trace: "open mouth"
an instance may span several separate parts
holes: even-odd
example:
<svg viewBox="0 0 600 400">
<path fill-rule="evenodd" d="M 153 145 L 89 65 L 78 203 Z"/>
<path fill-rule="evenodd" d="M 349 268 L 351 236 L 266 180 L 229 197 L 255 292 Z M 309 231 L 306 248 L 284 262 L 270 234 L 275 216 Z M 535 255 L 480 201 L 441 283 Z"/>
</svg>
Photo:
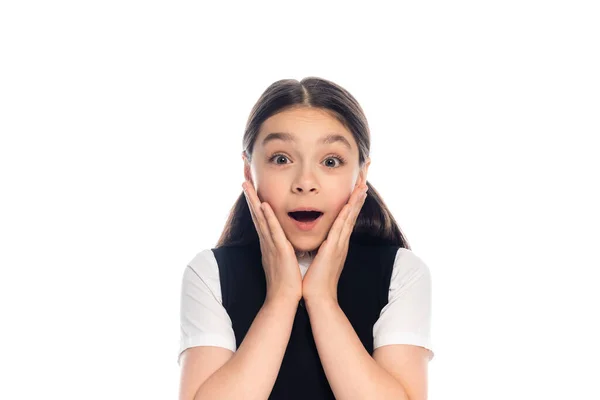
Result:
<svg viewBox="0 0 600 400">
<path fill-rule="evenodd" d="M 292 212 L 288 213 L 289 216 L 294 219 L 300 222 L 310 222 L 315 220 L 320 217 L 323 213 L 322 212 L 314 211 L 295 211 L 297 212 Z"/>
</svg>

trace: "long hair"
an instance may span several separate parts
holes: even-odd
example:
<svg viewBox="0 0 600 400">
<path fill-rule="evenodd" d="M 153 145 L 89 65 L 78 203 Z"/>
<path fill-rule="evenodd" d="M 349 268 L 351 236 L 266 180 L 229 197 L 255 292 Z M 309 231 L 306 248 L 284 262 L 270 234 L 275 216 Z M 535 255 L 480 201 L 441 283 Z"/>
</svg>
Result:
<svg viewBox="0 0 600 400">
<path fill-rule="evenodd" d="M 252 151 L 262 123 L 270 117 L 280 112 L 297 107 L 310 107 L 323 109 L 340 121 L 352 134 L 359 148 L 359 166 L 362 168 L 370 152 L 370 131 L 364 112 L 354 97 L 342 87 L 328 80 L 316 77 L 306 77 L 300 81 L 293 79 L 285 79 L 274 82 L 262 94 L 252 109 L 247 122 L 243 138 L 243 150 L 248 160 L 252 160 Z M 407 241 L 389 210 L 375 188 L 367 181 L 368 190 L 367 196 L 357 219 L 349 241 L 365 244 L 376 244 L 393 245 L 411 249 Z M 242 191 L 233 206 L 220 237 L 215 247 L 230 246 L 240 246 L 259 243 L 259 237 L 253 222 L 247 202 Z"/>
</svg>

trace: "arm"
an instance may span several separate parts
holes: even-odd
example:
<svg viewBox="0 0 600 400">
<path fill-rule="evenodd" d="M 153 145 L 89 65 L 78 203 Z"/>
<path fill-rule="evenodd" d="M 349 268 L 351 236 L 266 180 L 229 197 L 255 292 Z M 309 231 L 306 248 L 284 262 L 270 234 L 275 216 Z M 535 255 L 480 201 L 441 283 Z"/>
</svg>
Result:
<svg viewBox="0 0 600 400">
<path fill-rule="evenodd" d="M 281 297 L 268 298 L 258 313 L 244 339 L 235 353 L 228 361 L 202 384 L 195 395 L 194 400 L 221 399 L 267 399 L 272 390 L 278 374 L 289 340 L 298 302 L 293 300 Z"/>
<path fill-rule="evenodd" d="M 396 379 L 375 361 L 366 350 L 343 311 L 334 299 L 326 298 L 312 299 L 306 299 L 306 305 L 309 316 L 313 334 L 321 362 L 336 399 L 386 399 L 409 400 L 408 396 L 400 382 Z"/>
</svg>

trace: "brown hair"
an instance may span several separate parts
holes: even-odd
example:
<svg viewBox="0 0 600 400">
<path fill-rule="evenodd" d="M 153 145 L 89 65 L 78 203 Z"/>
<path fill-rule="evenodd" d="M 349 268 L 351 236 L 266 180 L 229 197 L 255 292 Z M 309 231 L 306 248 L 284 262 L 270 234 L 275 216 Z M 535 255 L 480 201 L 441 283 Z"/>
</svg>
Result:
<svg viewBox="0 0 600 400">
<path fill-rule="evenodd" d="M 362 168 L 370 153 L 370 132 L 364 112 L 354 97 L 342 87 L 328 80 L 316 77 L 307 77 L 300 81 L 293 79 L 285 79 L 274 82 L 264 91 L 251 111 L 246 126 L 243 138 L 243 150 L 248 160 L 252 160 L 252 151 L 261 126 L 264 121 L 275 114 L 296 107 L 315 107 L 326 111 L 340 121 L 352 134 L 358 146 L 359 154 L 359 166 Z M 389 210 L 373 186 L 367 181 L 368 189 L 367 196 L 356 222 L 350 240 L 366 244 L 381 244 L 394 245 L 410 249 L 407 241 Z M 239 246 L 258 243 L 259 239 L 243 191 L 242 191 L 234 204 L 220 237 L 215 247 L 228 246 Z"/>
</svg>

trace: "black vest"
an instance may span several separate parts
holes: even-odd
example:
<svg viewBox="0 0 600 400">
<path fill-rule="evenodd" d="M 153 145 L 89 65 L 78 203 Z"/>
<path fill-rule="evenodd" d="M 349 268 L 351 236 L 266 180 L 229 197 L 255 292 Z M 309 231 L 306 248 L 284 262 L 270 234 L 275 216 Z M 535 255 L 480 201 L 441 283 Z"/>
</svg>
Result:
<svg viewBox="0 0 600 400">
<path fill-rule="evenodd" d="M 388 293 L 394 261 L 399 246 L 360 244 L 351 242 L 345 264 L 338 283 L 338 302 L 368 353 L 373 355 L 373 327 L 383 308 L 388 302 Z M 218 265 L 223 304 L 232 322 L 238 349 L 241 344 L 255 317 L 265 301 L 266 295 L 266 281 L 261 259 L 260 247 L 258 243 L 244 246 L 225 246 L 212 249 Z M 299 305 L 295 317 L 289 342 L 275 383 L 269 399 L 275 400 L 284 399 L 335 399 L 321 364 L 311 329 L 309 317 L 302 300 Z"/>
</svg>

